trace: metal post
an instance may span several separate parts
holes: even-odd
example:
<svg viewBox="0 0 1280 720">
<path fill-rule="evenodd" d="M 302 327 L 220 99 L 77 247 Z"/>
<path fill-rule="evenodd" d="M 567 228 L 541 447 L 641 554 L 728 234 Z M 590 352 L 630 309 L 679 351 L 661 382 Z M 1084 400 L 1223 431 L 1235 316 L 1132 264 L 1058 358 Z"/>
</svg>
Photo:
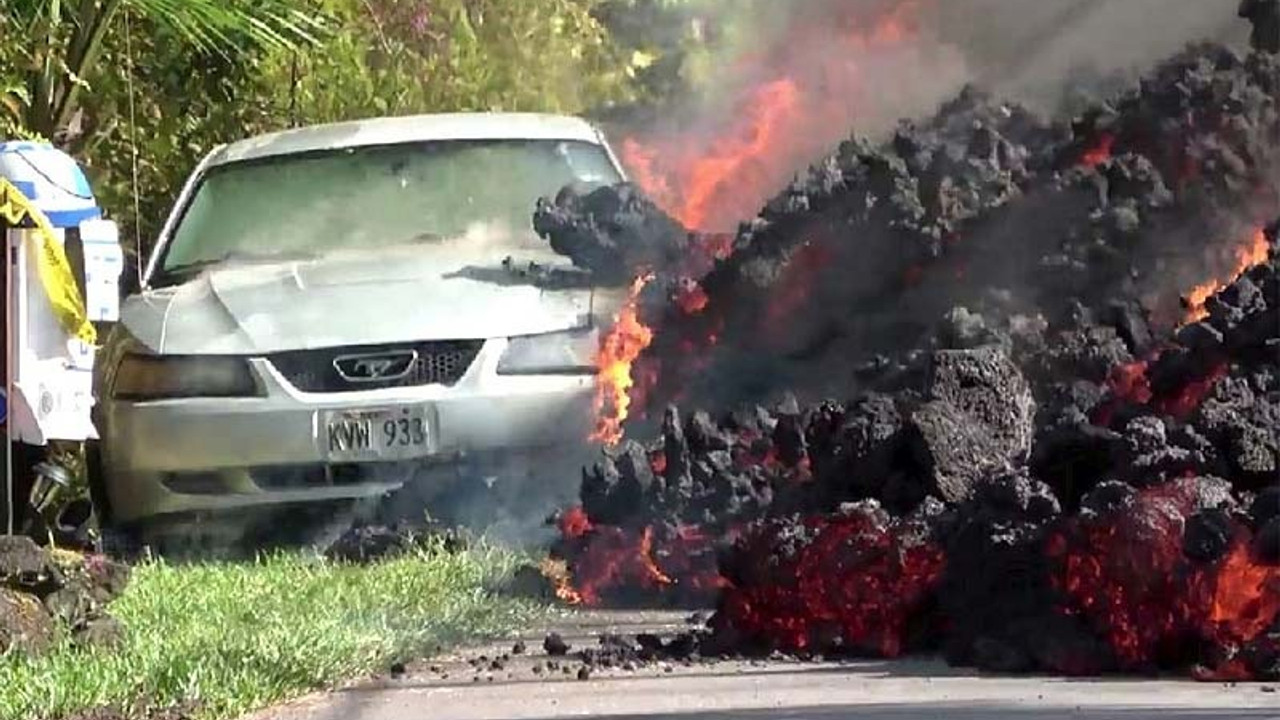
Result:
<svg viewBox="0 0 1280 720">
<path fill-rule="evenodd" d="M 4 312 L 3 322 L 5 359 L 4 368 L 5 415 L 4 424 L 4 445 L 3 449 L 4 493 L 3 504 L 5 533 L 10 535 L 15 534 L 14 488 L 12 458 L 13 440 L 13 389 L 12 376 L 14 365 L 13 340 L 14 316 L 14 280 L 13 273 L 16 251 L 12 245 L 11 234 L 6 223 L 0 222 L 0 231 L 3 235 L 4 249 L 4 294 L 3 298 Z"/>
</svg>

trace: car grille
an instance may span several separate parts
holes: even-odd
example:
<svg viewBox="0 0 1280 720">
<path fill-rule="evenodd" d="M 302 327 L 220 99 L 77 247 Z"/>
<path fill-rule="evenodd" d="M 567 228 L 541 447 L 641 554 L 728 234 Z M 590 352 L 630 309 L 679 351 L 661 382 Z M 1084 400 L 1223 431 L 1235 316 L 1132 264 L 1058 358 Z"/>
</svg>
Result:
<svg viewBox="0 0 1280 720">
<path fill-rule="evenodd" d="M 484 344 L 483 340 L 441 341 L 392 345 L 347 347 L 278 353 L 268 356 L 268 360 L 279 370 L 292 385 L 301 391 L 315 393 L 338 393 L 402 387 L 413 387 L 437 384 L 452 385 L 462 378 L 476 358 Z M 404 357 L 407 353 L 416 353 L 416 357 L 409 366 L 408 371 L 391 380 L 363 379 L 354 380 L 339 373 L 338 360 L 354 358 Z"/>
</svg>

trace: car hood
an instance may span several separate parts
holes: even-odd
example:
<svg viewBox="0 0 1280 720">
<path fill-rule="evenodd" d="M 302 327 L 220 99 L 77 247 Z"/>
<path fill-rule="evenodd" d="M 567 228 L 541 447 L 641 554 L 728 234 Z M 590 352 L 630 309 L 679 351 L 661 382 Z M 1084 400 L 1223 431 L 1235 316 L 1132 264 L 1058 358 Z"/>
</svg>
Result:
<svg viewBox="0 0 1280 720">
<path fill-rule="evenodd" d="M 149 291 L 128 299 L 122 307 L 122 322 L 133 337 L 154 351 L 169 354 L 257 354 L 291 350 L 429 340 L 479 339 L 537 334 L 582 327 L 588 324 L 593 292 L 587 287 L 548 289 L 511 270 L 535 262 L 553 265 L 565 262 L 550 252 L 526 251 L 519 254 L 480 253 L 460 242 L 383 249 L 376 252 L 337 253 L 313 260 L 219 266 L 182 285 Z"/>
</svg>

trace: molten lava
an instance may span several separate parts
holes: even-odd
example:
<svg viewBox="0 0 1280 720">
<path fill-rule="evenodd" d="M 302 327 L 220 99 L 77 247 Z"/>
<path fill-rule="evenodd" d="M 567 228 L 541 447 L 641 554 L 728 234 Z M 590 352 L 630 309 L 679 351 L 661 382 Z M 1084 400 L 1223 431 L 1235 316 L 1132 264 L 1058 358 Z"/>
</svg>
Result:
<svg viewBox="0 0 1280 720">
<path fill-rule="evenodd" d="M 1111 158 L 1116 139 L 1114 135 L 1109 133 L 1104 133 L 1098 139 L 1094 145 L 1086 150 L 1082 156 L 1080 162 L 1082 166 L 1093 168 L 1105 162 Z"/>
<path fill-rule="evenodd" d="M 1224 666 L 1199 672 L 1201 679 L 1240 678 L 1242 671 L 1230 658 L 1234 649 L 1263 639 L 1280 617 L 1280 566 L 1262 564 L 1253 558 L 1247 532 L 1237 528 L 1235 539 L 1224 558 L 1210 564 L 1198 564 L 1183 555 L 1184 524 L 1195 508 L 1196 480 L 1184 480 L 1140 491 L 1132 501 L 1094 517 L 1073 519 L 1049 544 L 1049 554 L 1059 565 L 1056 581 L 1069 600 L 1063 611 L 1083 618 L 1106 640 L 1122 670 L 1142 670 L 1168 666 L 1189 655 L 1188 648 L 1206 642 L 1227 653 Z"/>
<path fill-rule="evenodd" d="M 704 311 L 709 303 L 709 297 L 697 281 L 689 280 L 680 285 L 676 291 L 676 303 L 685 314 L 695 315 Z"/>
<path fill-rule="evenodd" d="M 659 443 L 633 445 L 584 475 L 583 506 L 561 515 L 555 558 L 544 570 L 565 602 L 583 604 L 719 597 L 712 637 L 734 651 L 852 652 L 892 657 L 939 640 L 957 640 L 959 662 L 1070 673 L 1172 669 L 1204 662 L 1203 678 L 1272 677 L 1280 669 L 1280 568 L 1250 535 L 1266 521 L 1244 505 L 1269 460 L 1275 361 L 1254 350 L 1275 337 L 1255 338 L 1279 282 L 1275 267 L 1260 268 L 1240 289 L 1209 298 L 1268 257 L 1268 237 L 1260 231 L 1204 274 L 1222 274 L 1189 293 L 1187 323 L 1210 317 L 1210 326 L 1171 337 L 1146 321 L 1145 305 L 1065 334 L 1061 356 L 1028 344 L 1023 367 L 1051 377 L 1023 378 L 982 362 L 997 378 L 967 377 L 954 391 L 957 413 L 941 428 L 922 397 L 916 370 L 862 401 L 858 408 L 740 409 L 721 421 L 699 413 L 685 425 L 674 420 Z M 859 257 L 834 243 L 800 243 L 824 223 L 800 221 L 788 226 L 780 262 L 767 256 L 768 285 L 685 282 L 672 288 L 673 320 L 692 328 L 660 353 L 636 306 L 649 278 L 639 278 L 600 353 L 597 440 L 618 444 L 626 417 L 644 412 L 646 385 L 665 359 L 680 377 L 723 375 L 724 365 L 702 365 L 703 359 L 758 340 L 756 329 L 784 337 L 830 288 L 821 273 Z M 796 163 L 796 139 L 811 133 L 832 105 L 858 100 L 782 70 L 763 72 L 707 143 L 705 127 L 666 139 L 628 139 L 623 152 L 633 178 L 672 215 L 692 229 L 719 228 L 753 213 Z M 959 401 L 995 408 L 1024 378 L 1064 421 L 1050 428 L 1030 417 L 1008 434 L 1025 438 L 1015 457 L 984 438 L 986 420 L 969 426 Z M 1119 174 L 1136 152 L 1124 138 L 1093 131 L 1064 160 L 1092 168 L 1110 162 Z M 893 13 L 874 27 L 841 27 L 853 47 L 890 46 L 912 38 L 913 28 Z M 959 472 L 974 458 L 1018 462 L 1014 477 Z M 689 246 L 688 256 L 709 261 L 730 251 L 723 234 Z M 864 69 L 853 51 L 833 61 L 837 87 Z M 907 286 L 934 279 L 915 264 L 900 275 Z M 974 261 L 947 266 L 958 281 L 982 268 Z M 1099 363 L 1125 357 L 1099 390 Z M 1209 408 L 1195 412 L 1224 378 L 1231 382 Z M 952 494 L 929 514 L 925 496 L 945 490 Z M 755 313 L 746 324 L 728 312 L 735 301 Z M 949 608 L 947 590 L 978 588 Z M 682 266 L 662 279 L 704 277 Z M 1109 342 L 1119 329 L 1129 350 Z M 770 236 L 748 234 L 743 248 Z M 776 57 L 765 46 L 758 66 Z"/>
<path fill-rule="evenodd" d="M 1186 295 L 1185 301 L 1187 310 L 1182 322 L 1188 324 L 1200 321 L 1209 316 L 1206 306 L 1207 300 L 1222 290 L 1230 283 L 1242 276 L 1252 267 L 1266 261 L 1268 256 L 1269 243 L 1263 230 L 1259 229 L 1253 234 L 1248 242 L 1236 248 L 1234 252 L 1235 266 L 1229 278 L 1210 280 L 1195 287 Z"/>
<path fill-rule="evenodd" d="M 562 572 L 550 572 L 545 564 L 542 571 L 555 585 L 559 599 L 574 605 L 597 606 L 609 601 L 624 601 L 629 597 L 651 597 L 676 594 L 690 602 L 705 604 L 725 585 L 716 568 L 711 538 L 695 528 L 678 528 L 673 531 L 657 531 L 651 525 L 638 530 L 613 526 L 594 526 L 583 535 L 571 539 L 566 533 L 561 540 L 572 546 L 568 554 L 572 556 Z"/>
<path fill-rule="evenodd" d="M 1195 412 L 1221 379 L 1227 375 L 1229 368 L 1225 362 L 1218 362 L 1203 375 L 1189 377 L 1179 386 L 1158 396 L 1153 390 L 1148 374 L 1153 362 L 1159 362 L 1159 355 L 1152 360 L 1137 361 L 1113 368 L 1107 384 L 1112 401 L 1101 405 L 1092 419 L 1098 426 L 1110 426 L 1115 409 L 1123 405 L 1148 407 L 1179 420 L 1186 420 Z"/>
<path fill-rule="evenodd" d="M 749 646 L 797 652 L 824 652 L 834 649 L 896 658 L 908 649 L 913 629 L 917 630 L 943 572 L 944 551 L 933 543 L 915 541 L 905 525 L 886 524 L 872 513 L 857 512 L 829 517 L 805 519 L 799 526 L 788 523 L 763 524 L 752 531 L 735 548 L 736 561 L 729 574 L 731 585 L 723 594 L 716 628 L 740 635 Z"/>
<path fill-rule="evenodd" d="M 1205 376 L 1187 381 L 1174 394 L 1157 400 L 1155 404 L 1156 409 L 1179 420 L 1185 420 L 1192 415 L 1221 379 L 1227 375 L 1229 369 L 1226 363 L 1218 363 Z"/>
<path fill-rule="evenodd" d="M 594 408 L 597 419 L 596 427 L 591 440 L 613 445 L 621 441 L 623 434 L 623 425 L 628 416 L 631 403 L 631 390 L 635 383 L 632 374 L 632 366 L 638 356 L 649 346 L 653 339 L 653 330 L 640 321 L 638 314 L 639 297 L 653 276 L 645 274 L 634 281 L 624 305 L 616 319 L 614 327 L 603 337 L 597 361 L 597 386 Z"/>
<path fill-rule="evenodd" d="M 558 522 L 558 527 L 563 537 L 570 539 L 578 539 L 590 532 L 594 527 L 588 516 L 581 506 L 574 506 L 563 513 Z"/>
<path fill-rule="evenodd" d="M 1214 575 L 1214 585 L 1207 619 L 1210 636 L 1222 643 L 1240 643 L 1252 641 L 1270 629 L 1280 616 L 1280 566 L 1260 564 L 1253 559 L 1249 543 L 1238 538 L 1229 554 L 1221 563 Z"/>
<path fill-rule="evenodd" d="M 1145 361 L 1138 361 L 1133 363 L 1122 365 L 1113 369 L 1109 382 L 1109 386 L 1114 397 L 1127 403 L 1141 405 L 1149 403 L 1152 399 L 1152 393 L 1147 374 L 1150 363 Z"/>
<path fill-rule="evenodd" d="M 1054 578 L 1069 600 L 1062 612 L 1081 617 L 1108 642 L 1121 670 L 1142 670 L 1156 667 L 1162 660 L 1177 657 L 1182 644 L 1187 642 L 1192 614 L 1185 591 L 1188 579 L 1182 556 L 1183 521 L 1193 502 L 1189 484 L 1179 484 L 1143 490 L 1132 502 L 1098 518 L 1074 520 L 1065 531 L 1065 537 L 1050 542 L 1050 555 L 1060 563 L 1060 574 Z M 1067 673 L 1072 668 L 1058 668 Z"/>
</svg>

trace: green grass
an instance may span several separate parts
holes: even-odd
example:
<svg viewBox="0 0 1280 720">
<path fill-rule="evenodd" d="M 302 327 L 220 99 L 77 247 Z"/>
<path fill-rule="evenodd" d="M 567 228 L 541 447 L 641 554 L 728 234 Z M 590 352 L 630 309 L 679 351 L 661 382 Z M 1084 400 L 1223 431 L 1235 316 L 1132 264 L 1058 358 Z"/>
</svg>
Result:
<svg viewBox="0 0 1280 720">
<path fill-rule="evenodd" d="M 281 555 L 250 564 L 169 565 L 158 563 L 138 567 L 125 594 L 110 609 L 127 627 L 127 640 L 117 652 L 79 651 L 64 647 L 39 659 L 0 657 L 0 719 L 53 718 L 95 706 L 134 707 L 144 700 L 161 707 L 194 701 L 202 718 L 230 718 L 305 692 L 386 668 L 390 662 L 428 653 L 432 648 L 470 638 L 503 634 L 536 618 L 541 611 L 535 604 L 495 596 L 485 588 L 512 569 L 517 559 L 502 550 L 482 549 L 459 553 L 431 552 L 370 567 L 337 566 L 301 555 Z"/>
</svg>

